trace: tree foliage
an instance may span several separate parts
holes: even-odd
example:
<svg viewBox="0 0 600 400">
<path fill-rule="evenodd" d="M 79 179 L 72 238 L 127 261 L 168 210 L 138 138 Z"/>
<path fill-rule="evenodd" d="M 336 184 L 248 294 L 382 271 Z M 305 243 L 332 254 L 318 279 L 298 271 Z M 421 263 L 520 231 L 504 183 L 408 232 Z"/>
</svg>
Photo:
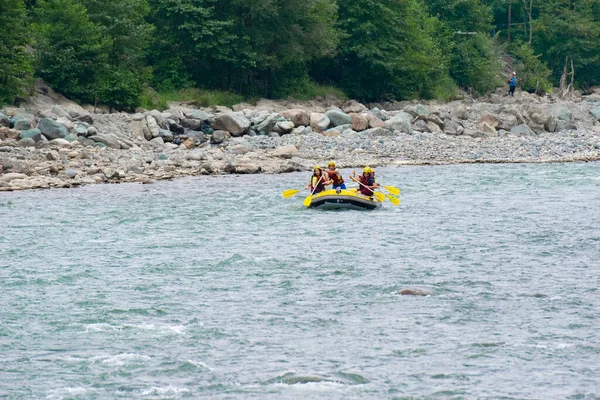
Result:
<svg viewBox="0 0 600 400">
<path fill-rule="evenodd" d="M 24 95 L 24 89 L 29 85 L 31 76 L 31 68 L 29 58 L 24 50 L 24 46 L 28 43 L 29 37 L 29 33 L 25 23 L 25 7 L 22 0 L 0 0 L 0 105 L 4 104 L 11 103 L 19 96 Z"/>
<path fill-rule="evenodd" d="M 504 47 L 517 59 L 521 86 L 527 90 L 548 91 L 550 82 L 557 84 L 566 59 L 574 61 L 576 84 L 583 88 L 600 84 L 600 0 L 405 0 L 0 0 L 0 103 L 11 103 L 29 86 L 32 63 L 27 53 L 33 53 L 36 73 L 58 91 L 83 102 L 101 102 L 120 109 L 131 109 L 140 104 L 140 95 L 149 84 L 160 92 L 179 93 L 182 87 L 226 91 L 236 95 L 274 97 L 315 93 L 315 83 L 333 85 L 355 98 L 367 101 L 438 97 L 451 98 L 458 86 L 483 94 L 499 85 L 499 42 L 507 39 L 508 10 L 510 4 L 512 45 Z"/>
</svg>

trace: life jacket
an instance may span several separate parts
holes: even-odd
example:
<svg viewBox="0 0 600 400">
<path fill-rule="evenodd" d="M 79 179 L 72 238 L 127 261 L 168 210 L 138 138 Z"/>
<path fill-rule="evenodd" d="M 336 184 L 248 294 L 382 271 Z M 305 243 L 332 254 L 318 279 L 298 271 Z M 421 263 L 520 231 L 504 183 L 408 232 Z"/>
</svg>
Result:
<svg viewBox="0 0 600 400">
<path fill-rule="evenodd" d="M 313 174 L 311 181 L 311 186 L 314 194 L 316 194 L 324 190 L 325 190 L 324 179 L 320 179 L 322 178 Z"/>
<path fill-rule="evenodd" d="M 373 190 L 369 188 L 368 187 L 368 186 L 372 186 L 375 182 L 374 178 L 371 177 L 367 178 L 363 177 L 365 176 L 360 175 L 358 178 L 360 183 L 359 185 L 359 189 L 360 193 L 366 196 L 373 196 Z"/>
<path fill-rule="evenodd" d="M 344 181 L 341 175 L 338 171 L 330 171 L 328 170 L 327 172 L 330 178 L 333 182 L 333 186 L 340 186 Z"/>
</svg>

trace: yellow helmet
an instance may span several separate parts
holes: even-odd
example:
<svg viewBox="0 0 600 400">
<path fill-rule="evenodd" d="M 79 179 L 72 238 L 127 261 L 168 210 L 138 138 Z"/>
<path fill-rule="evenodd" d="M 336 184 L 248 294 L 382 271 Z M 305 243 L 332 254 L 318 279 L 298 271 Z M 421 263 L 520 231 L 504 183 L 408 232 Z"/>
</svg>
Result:
<svg viewBox="0 0 600 400">
<path fill-rule="evenodd" d="M 364 166 L 363 173 L 371 173 L 372 170 L 371 169 L 369 166 L 366 166 L 365 168 Z"/>
<path fill-rule="evenodd" d="M 315 165 L 313 169 L 314 171 L 318 170 L 322 170 L 320 166 L 316 165 Z"/>
<path fill-rule="evenodd" d="M 335 164 L 336 165 L 334 161 L 329 161 L 328 166 L 334 166 L 335 168 Z"/>
</svg>

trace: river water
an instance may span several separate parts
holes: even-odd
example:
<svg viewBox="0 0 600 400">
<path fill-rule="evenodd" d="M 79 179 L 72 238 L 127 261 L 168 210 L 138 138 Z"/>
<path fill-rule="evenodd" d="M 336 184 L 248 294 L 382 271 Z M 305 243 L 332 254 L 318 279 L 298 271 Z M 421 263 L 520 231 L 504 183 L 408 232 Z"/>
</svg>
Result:
<svg viewBox="0 0 600 400">
<path fill-rule="evenodd" d="M 420 166 L 377 169 L 380 182 L 402 188 L 401 204 L 370 212 L 306 210 L 302 205 L 303 194 L 284 200 L 280 192 L 304 186 L 309 175 L 195 177 L 153 184 L 92 185 L 76 189 L 0 193 L 0 398 L 73 398 L 354 399 L 430 398 L 581 399 L 600 398 L 600 163 Z M 413 288 L 431 292 L 430 296 L 403 296 L 398 291 Z"/>
</svg>

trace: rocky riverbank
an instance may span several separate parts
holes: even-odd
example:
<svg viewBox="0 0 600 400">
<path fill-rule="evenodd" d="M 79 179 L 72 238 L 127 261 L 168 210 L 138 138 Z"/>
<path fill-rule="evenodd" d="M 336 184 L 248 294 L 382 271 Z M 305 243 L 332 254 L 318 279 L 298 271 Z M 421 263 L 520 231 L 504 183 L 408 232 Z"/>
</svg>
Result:
<svg viewBox="0 0 600 400">
<path fill-rule="evenodd" d="M 341 168 L 405 164 L 496 162 L 559 162 L 600 160 L 600 91 L 568 101 L 518 92 L 514 98 L 499 92 L 478 100 L 468 98 L 451 102 L 403 102 L 365 105 L 352 101 L 325 100 L 306 102 L 261 100 L 255 105 L 243 104 L 227 107 L 198 108 L 191 104 L 173 104 L 164 112 L 141 110 L 135 114 L 109 113 L 107 109 L 78 105 L 55 93 L 42 83 L 38 83 L 36 96 L 16 107 L 8 107 L 0 111 L 0 191 L 76 186 L 91 183 L 150 182 L 190 175 L 205 174 L 279 173 L 308 170 L 315 164 L 323 165 L 332 158 Z"/>
</svg>

